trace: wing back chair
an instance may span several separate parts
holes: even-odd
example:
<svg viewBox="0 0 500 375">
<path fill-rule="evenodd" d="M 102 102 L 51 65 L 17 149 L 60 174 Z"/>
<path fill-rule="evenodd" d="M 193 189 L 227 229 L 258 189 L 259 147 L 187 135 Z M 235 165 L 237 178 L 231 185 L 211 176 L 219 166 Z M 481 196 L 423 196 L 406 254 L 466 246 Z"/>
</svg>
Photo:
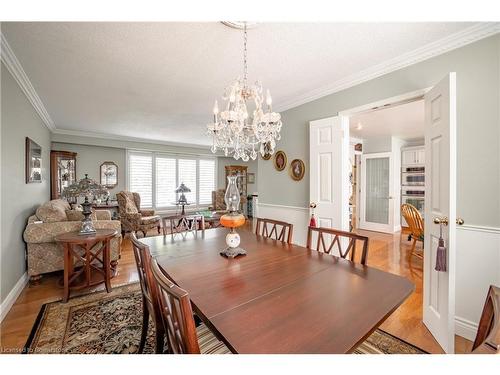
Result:
<svg viewBox="0 0 500 375">
<path fill-rule="evenodd" d="M 161 218 L 159 215 L 155 215 L 155 211 L 150 209 L 149 210 L 140 208 L 140 195 L 135 192 L 122 191 L 116 194 L 118 204 L 120 219 L 122 226 L 122 235 L 127 232 L 134 232 L 137 236 L 137 231 L 141 231 L 145 237 L 148 230 L 156 227 L 159 235 L 160 234 Z"/>
</svg>

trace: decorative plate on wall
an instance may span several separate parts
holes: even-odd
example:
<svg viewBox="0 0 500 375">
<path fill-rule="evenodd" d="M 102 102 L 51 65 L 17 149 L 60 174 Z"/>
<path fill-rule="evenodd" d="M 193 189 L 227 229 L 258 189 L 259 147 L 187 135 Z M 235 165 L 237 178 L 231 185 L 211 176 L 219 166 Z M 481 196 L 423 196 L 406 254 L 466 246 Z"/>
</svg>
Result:
<svg viewBox="0 0 500 375">
<path fill-rule="evenodd" d="M 287 159 L 286 155 L 284 151 L 277 151 L 275 155 L 274 161 L 274 165 L 277 170 L 279 171 L 283 171 L 286 167 L 287 163 Z"/>
<path fill-rule="evenodd" d="M 293 180 L 298 181 L 299 181 L 304 177 L 305 171 L 305 165 L 303 161 L 299 159 L 294 159 L 290 164 L 289 171 L 291 176 Z"/>
</svg>

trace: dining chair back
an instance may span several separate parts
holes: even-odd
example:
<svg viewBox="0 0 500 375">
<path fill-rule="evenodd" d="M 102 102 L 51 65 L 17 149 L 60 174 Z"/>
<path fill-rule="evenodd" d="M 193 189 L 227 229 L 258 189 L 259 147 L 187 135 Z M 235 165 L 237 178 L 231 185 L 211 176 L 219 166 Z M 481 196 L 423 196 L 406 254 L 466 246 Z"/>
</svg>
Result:
<svg viewBox="0 0 500 375">
<path fill-rule="evenodd" d="M 256 227 L 256 234 L 262 236 L 291 244 L 292 240 L 293 232 L 293 224 L 281 221 L 271 219 L 263 218 L 257 218 Z"/>
<path fill-rule="evenodd" d="M 362 243 L 362 248 L 359 263 L 365 265 L 367 260 L 368 252 L 368 237 L 362 236 L 351 232 L 347 232 L 329 228 L 319 227 L 309 227 L 307 239 L 307 248 L 331 254 L 334 249 L 337 249 L 339 256 L 345 259 L 348 259 L 354 262 L 356 261 L 356 245 L 358 241 Z M 314 234 L 316 234 L 317 240 L 315 245 L 312 244 Z"/>
<path fill-rule="evenodd" d="M 157 289 L 155 286 L 151 271 L 151 255 L 148 247 L 137 239 L 134 233 L 130 233 L 129 237 L 131 241 L 137 268 L 141 288 L 143 303 L 143 320 L 141 336 L 138 352 L 142 354 L 146 342 L 149 324 L 149 317 L 151 316 L 155 329 L 156 342 L 155 349 L 156 353 L 162 353 L 164 348 L 165 332 L 163 328 L 161 313 L 158 303 Z"/>
<path fill-rule="evenodd" d="M 200 349 L 197 334 L 191 303 L 188 293 L 176 285 L 165 275 L 157 264 L 156 260 L 152 259 L 151 265 L 153 277 L 158 287 L 158 298 L 164 330 L 167 334 L 169 352 L 176 354 L 196 354 L 200 353 Z"/>
<path fill-rule="evenodd" d="M 422 258 L 421 254 L 415 252 L 416 244 L 419 240 L 423 242 L 424 230 L 424 222 L 422 217 L 419 211 L 413 205 L 405 203 L 401 205 L 401 209 L 402 215 L 407 223 L 409 227 L 410 233 L 411 238 L 413 239 L 413 243 L 411 248 L 409 258 L 414 255 L 420 258 Z"/>
<path fill-rule="evenodd" d="M 491 285 L 488 293 L 479 324 L 478 330 L 472 349 L 472 353 L 478 353 L 485 354 L 489 353 L 494 354 L 500 354 L 500 288 L 495 286 Z"/>
</svg>

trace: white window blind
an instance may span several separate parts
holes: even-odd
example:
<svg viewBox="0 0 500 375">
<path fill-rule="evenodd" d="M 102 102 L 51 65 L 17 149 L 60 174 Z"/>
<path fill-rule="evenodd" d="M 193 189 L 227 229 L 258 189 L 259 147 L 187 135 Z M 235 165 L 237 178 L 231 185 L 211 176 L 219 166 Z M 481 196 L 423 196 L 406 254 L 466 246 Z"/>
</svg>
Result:
<svg viewBox="0 0 500 375">
<path fill-rule="evenodd" d="M 199 205 L 210 205 L 212 201 L 212 193 L 215 189 L 215 160 L 211 159 L 199 159 Z"/>
<path fill-rule="evenodd" d="M 153 161 L 152 154 L 130 153 L 128 166 L 129 174 L 129 187 L 130 191 L 139 193 L 141 198 L 141 207 L 153 207 L 153 176 L 152 171 Z"/>
<path fill-rule="evenodd" d="M 182 181 L 192 192 L 184 194 L 191 205 L 187 208 L 194 210 L 205 207 L 210 206 L 212 192 L 216 187 L 216 158 L 182 157 L 162 153 L 150 152 L 128 151 L 128 190 L 141 194 L 141 206 L 160 210 L 173 209 L 179 196 L 174 192 Z"/>
<path fill-rule="evenodd" d="M 176 159 L 170 157 L 156 156 L 156 198 L 155 207 L 166 207 L 173 206 L 176 200 L 175 188 L 177 188 L 176 163 Z"/>
<path fill-rule="evenodd" d="M 178 159 L 178 172 L 179 176 L 178 179 L 178 184 L 184 183 L 192 192 L 185 193 L 188 203 L 196 203 L 197 193 L 197 173 L 196 168 L 197 160 L 193 159 Z"/>
</svg>

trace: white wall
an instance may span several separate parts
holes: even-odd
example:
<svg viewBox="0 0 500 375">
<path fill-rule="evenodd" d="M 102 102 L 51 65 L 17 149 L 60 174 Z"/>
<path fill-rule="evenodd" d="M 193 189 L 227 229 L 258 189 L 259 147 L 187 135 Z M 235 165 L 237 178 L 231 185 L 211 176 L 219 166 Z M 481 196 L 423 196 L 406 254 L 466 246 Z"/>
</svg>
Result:
<svg viewBox="0 0 500 375">
<path fill-rule="evenodd" d="M 457 227 L 456 286 L 456 333 L 472 341 L 475 337 L 480 317 L 487 293 L 489 285 L 500 286 L 500 229 L 496 228 L 478 227 L 465 225 Z"/>
</svg>

